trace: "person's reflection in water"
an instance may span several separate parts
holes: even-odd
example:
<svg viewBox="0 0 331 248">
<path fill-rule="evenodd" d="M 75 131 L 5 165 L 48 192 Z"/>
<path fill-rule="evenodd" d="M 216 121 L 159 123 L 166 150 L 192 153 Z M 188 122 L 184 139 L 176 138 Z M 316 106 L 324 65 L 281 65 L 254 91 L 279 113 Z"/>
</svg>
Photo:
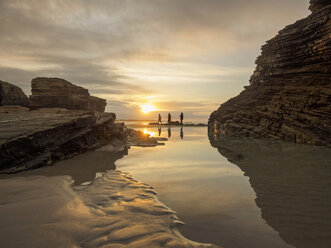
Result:
<svg viewBox="0 0 331 248">
<path fill-rule="evenodd" d="M 181 127 L 180 132 L 180 138 L 183 139 L 184 138 L 183 127 Z"/>
<path fill-rule="evenodd" d="M 168 138 L 172 137 L 171 136 L 171 129 L 172 128 L 168 127 Z"/>
<path fill-rule="evenodd" d="M 158 127 L 158 135 L 160 138 L 162 131 L 161 127 Z"/>
</svg>

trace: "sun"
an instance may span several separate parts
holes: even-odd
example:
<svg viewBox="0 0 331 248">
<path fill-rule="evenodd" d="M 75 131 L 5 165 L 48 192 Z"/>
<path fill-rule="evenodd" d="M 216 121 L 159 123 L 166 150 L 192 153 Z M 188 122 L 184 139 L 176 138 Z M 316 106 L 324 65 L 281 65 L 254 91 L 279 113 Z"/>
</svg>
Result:
<svg viewBox="0 0 331 248">
<path fill-rule="evenodd" d="M 146 114 L 147 113 L 154 111 L 155 111 L 158 109 L 150 103 L 147 104 L 141 105 L 140 104 L 141 111 Z"/>
</svg>

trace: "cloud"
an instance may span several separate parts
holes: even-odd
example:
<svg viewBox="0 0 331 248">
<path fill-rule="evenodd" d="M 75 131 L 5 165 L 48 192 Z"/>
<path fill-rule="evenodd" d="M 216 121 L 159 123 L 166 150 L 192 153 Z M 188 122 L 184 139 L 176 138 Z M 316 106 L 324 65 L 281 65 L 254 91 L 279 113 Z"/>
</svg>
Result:
<svg viewBox="0 0 331 248">
<path fill-rule="evenodd" d="M 118 108 L 119 115 L 137 112 L 136 103 L 140 101 L 140 97 L 153 94 L 164 96 L 157 100 L 162 106 L 167 104 L 169 110 L 175 101 L 181 107 L 190 108 L 185 104 L 191 104 L 192 111 L 199 107 L 203 109 L 199 113 L 210 111 L 227 97 L 237 94 L 249 78 L 261 45 L 283 27 L 308 14 L 308 1 L 296 0 L 250 0 L 133 0 L 70 0 L 0 0 L 0 79 L 18 84 L 29 94 L 30 82 L 32 78 L 39 76 L 61 77 L 87 88 L 94 94 L 107 98 L 110 108 Z M 209 108 L 202 103 L 209 98 Z"/>
</svg>

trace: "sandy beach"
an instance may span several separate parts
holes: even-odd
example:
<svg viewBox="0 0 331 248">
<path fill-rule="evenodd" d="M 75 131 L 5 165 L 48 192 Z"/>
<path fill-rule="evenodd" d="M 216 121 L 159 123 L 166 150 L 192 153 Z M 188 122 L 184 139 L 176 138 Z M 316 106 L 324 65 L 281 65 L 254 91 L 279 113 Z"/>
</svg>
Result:
<svg viewBox="0 0 331 248">
<path fill-rule="evenodd" d="M 18 175 L 10 176 L 2 175 L 0 182 L 0 213 L 2 217 L 0 227 L 0 247 L 7 247 L 158 247 L 216 247 L 211 245 L 195 243 L 184 238 L 176 228 L 183 224 L 177 217 L 175 212 L 166 206 L 157 199 L 156 193 L 153 187 L 135 180 L 132 176 L 126 173 L 114 170 L 114 162 L 124 155 L 123 151 L 109 152 L 105 147 L 97 151 L 81 155 L 69 160 L 62 161 L 52 167 L 48 167 L 37 170 L 24 172 Z M 92 160 L 100 166 L 84 168 L 84 164 L 89 165 Z"/>
</svg>

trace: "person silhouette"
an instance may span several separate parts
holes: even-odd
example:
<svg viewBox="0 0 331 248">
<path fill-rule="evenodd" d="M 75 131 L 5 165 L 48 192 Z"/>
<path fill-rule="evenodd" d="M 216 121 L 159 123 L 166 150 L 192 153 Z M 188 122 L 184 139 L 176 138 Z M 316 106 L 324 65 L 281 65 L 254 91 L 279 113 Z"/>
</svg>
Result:
<svg viewBox="0 0 331 248">
<path fill-rule="evenodd" d="M 183 120 L 184 116 L 183 112 L 181 112 L 180 117 L 180 122 L 182 126 L 183 124 Z"/>
<path fill-rule="evenodd" d="M 171 121 L 171 115 L 172 114 L 168 113 L 168 122 L 170 125 Z"/>
<path fill-rule="evenodd" d="M 180 132 L 180 138 L 183 139 L 184 138 L 183 127 L 181 127 Z"/>
<path fill-rule="evenodd" d="M 162 131 L 161 127 L 158 127 L 158 135 L 160 138 Z"/>
<path fill-rule="evenodd" d="M 168 127 L 168 138 L 172 137 L 171 136 L 171 129 L 172 128 Z"/>
<path fill-rule="evenodd" d="M 160 113 L 158 116 L 158 124 L 162 124 L 161 117 Z"/>
</svg>

